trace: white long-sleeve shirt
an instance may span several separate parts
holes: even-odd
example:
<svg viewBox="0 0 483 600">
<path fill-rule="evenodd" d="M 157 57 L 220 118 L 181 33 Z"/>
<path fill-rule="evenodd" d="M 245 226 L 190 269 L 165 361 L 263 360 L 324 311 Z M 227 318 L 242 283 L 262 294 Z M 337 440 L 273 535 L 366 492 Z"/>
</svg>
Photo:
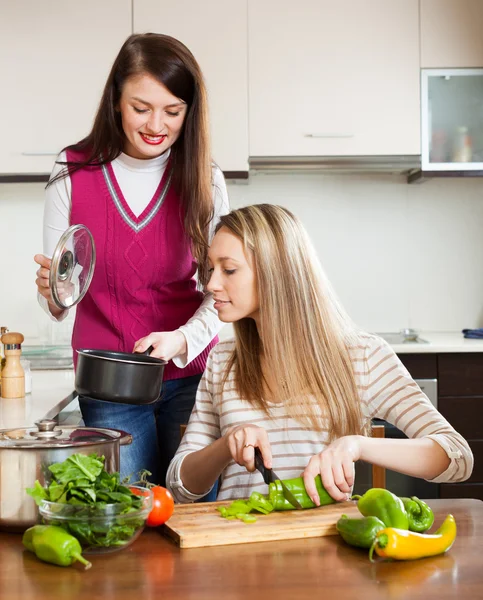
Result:
<svg viewBox="0 0 483 600">
<path fill-rule="evenodd" d="M 222 384 L 228 360 L 234 349 L 234 340 L 227 340 L 218 344 L 210 353 L 205 372 L 199 386 L 195 406 L 182 441 L 169 467 L 167 474 L 167 485 L 177 502 L 192 502 L 203 496 L 192 493 L 184 486 L 180 476 L 181 466 L 186 456 L 207 446 L 225 434 L 230 427 L 252 423 L 267 430 L 272 451 L 274 471 L 285 479 L 299 477 L 312 456 L 324 450 L 328 445 L 328 431 L 315 431 L 306 428 L 286 414 L 283 403 L 268 403 L 269 415 L 238 396 L 235 386 L 233 369 L 228 375 L 226 382 Z M 378 336 L 363 334 L 358 345 L 349 349 L 365 423 L 377 417 L 393 424 L 411 438 L 430 438 L 439 444 L 446 452 L 450 461 L 449 467 L 432 482 L 461 482 L 470 476 L 473 468 L 473 455 L 466 441 L 435 408 L 410 375 L 390 346 Z M 218 499 L 248 498 L 253 491 L 267 493 L 267 487 L 258 471 L 251 473 L 232 460 L 221 475 Z"/>
<path fill-rule="evenodd" d="M 147 160 L 136 159 L 123 153 L 112 162 L 114 173 L 126 201 L 135 215 L 139 216 L 150 202 L 164 174 L 170 153 L 170 149 L 161 156 Z M 70 225 L 72 186 L 70 177 L 67 176 L 47 188 L 44 212 L 43 233 L 43 254 L 51 258 L 61 236 Z M 212 294 L 205 294 L 202 304 L 186 324 L 179 328 L 185 337 L 187 344 L 187 353 L 172 360 L 177 367 L 182 368 L 191 362 L 208 344 L 217 334 L 223 325 L 219 320 L 217 312 L 214 308 Z M 213 188 L 214 218 L 210 225 L 209 239 L 211 240 L 220 217 L 229 211 L 228 194 L 223 174 L 218 167 L 213 167 Z M 56 319 L 50 313 L 47 300 L 39 294 L 38 297 L 40 305 L 53 320 L 63 320 L 68 314 L 67 309 Z M 53 169 L 51 178 L 58 174 L 64 166 L 56 163 Z M 66 159 L 66 153 L 62 152 L 56 161 L 63 163 Z"/>
</svg>

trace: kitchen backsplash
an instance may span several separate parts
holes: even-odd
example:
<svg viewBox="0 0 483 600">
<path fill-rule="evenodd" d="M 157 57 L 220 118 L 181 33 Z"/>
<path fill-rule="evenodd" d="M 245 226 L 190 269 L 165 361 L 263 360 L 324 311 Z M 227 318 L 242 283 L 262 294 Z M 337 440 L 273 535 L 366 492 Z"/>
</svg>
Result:
<svg viewBox="0 0 483 600">
<path fill-rule="evenodd" d="M 403 177 L 387 175 L 329 175 L 309 173 L 252 174 L 249 185 L 229 183 L 228 188 L 232 208 L 248 204 L 267 202 L 283 205 L 299 216 L 309 231 L 321 261 L 340 299 L 355 322 L 369 331 L 393 331 L 405 327 L 436 331 L 450 331 L 483 326 L 483 179 L 435 179 L 420 185 L 408 185 Z M 0 184 L 0 256 L 3 268 L 0 298 L 0 324 L 23 332 L 29 340 L 58 343 L 69 340 L 72 317 L 62 324 L 52 323 L 37 304 L 33 255 L 42 251 L 43 184 Z"/>
</svg>

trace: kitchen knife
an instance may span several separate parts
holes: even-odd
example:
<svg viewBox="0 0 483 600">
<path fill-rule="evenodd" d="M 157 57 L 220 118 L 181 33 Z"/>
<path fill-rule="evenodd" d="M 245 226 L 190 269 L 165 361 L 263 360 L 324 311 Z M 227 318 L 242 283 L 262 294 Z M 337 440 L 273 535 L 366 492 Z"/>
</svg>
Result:
<svg viewBox="0 0 483 600">
<path fill-rule="evenodd" d="M 255 465 L 262 475 L 264 481 L 267 485 L 276 481 L 280 481 L 285 499 L 294 507 L 299 510 L 303 510 L 302 506 L 295 497 L 289 490 L 283 482 L 275 473 L 272 469 L 269 469 L 264 466 L 263 459 L 260 449 L 257 447 L 254 448 L 255 454 Z"/>
</svg>

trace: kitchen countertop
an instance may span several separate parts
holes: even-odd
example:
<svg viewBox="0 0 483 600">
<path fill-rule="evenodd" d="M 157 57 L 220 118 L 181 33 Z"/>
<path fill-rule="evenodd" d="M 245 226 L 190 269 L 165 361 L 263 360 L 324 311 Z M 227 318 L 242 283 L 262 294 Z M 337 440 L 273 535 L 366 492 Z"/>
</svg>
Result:
<svg viewBox="0 0 483 600">
<path fill-rule="evenodd" d="M 429 342 L 428 344 L 410 342 L 395 344 L 391 344 L 391 346 L 397 354 L 420 353 L 471 353 L 478 352 L 483 353 L 483 339 L 466 339 L 461 332 L 430 332 L 420 331 L 419 336 Z"/>
<path fill-rule="evenodd" d="M 93 566 L 89 571 L 83 571 L 80 565 L 63 568 L 40 562 L 33 554 L 23 550 L 20 534 L 0 533 L 0 597 L 10 600 L 52 600 L 101 598 L 105 600 L 131 600 L 136 595 L 145 599 L 168 598 L 172 600 L 266 600 L 271 597 L 280 600 L 312 600 L 318 597 L 362 600 L 476 598 L 483 598 L 483 571 L 480 566 L 483 549 L 483 501 L 471 499 L 428 500 L 435 513 L 435 522 L 438 527 L 448 513 L 454 514 L 458 528 L 457 539 L 448 554 L 412 561 L 369 563 L 368 552 L 347 546 L 338 535 L 324 537 L 187 549 L 181 549 L 162 535 L 161 530 L 147 530 L 127 549 L 111 554 L 90 556 Z M 234 526 L 256 527 L 256 524 L 248 525 L 234 522 Z"/>
<path fill-rule="evenodd" d="M 4 429 L 8 428 L 25 427 L 33 426 L 36 421 L 43 418 L 53 418 L 58 415 L 60 411 L 73 401 L 77 395 L 74 391 L 74 370 L 46 370 L 44 371 L 32 371 L 32 392 L 23 398 L 10 399 L 0 398 L 0 428 Z"/>
</svg>

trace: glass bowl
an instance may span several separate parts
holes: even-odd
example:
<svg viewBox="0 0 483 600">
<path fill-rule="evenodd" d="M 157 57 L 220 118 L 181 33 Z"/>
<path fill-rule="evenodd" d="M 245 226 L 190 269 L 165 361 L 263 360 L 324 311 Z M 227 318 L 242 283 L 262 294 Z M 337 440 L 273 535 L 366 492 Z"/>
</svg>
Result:
<svg viewBox="0 0 483 600">
<path fill-rule="evenodd" d="M 39 512 L 45 524 L 61 526 L 80 541 L 84 554 L 95 554 L 115 552 L 127 547 L 135 541 L 143 531 L 148 516 L 152 508 L 153 495 L 152 491 L 146 488 L 137 486 L 129 486 L 132 491 L 141 498 L 141 508 L 135 508 L 125 503 L 88 505 L 84 504 L 80 505 L 51 502 L 44 499 L 39 506 Z"/>
</svg>

